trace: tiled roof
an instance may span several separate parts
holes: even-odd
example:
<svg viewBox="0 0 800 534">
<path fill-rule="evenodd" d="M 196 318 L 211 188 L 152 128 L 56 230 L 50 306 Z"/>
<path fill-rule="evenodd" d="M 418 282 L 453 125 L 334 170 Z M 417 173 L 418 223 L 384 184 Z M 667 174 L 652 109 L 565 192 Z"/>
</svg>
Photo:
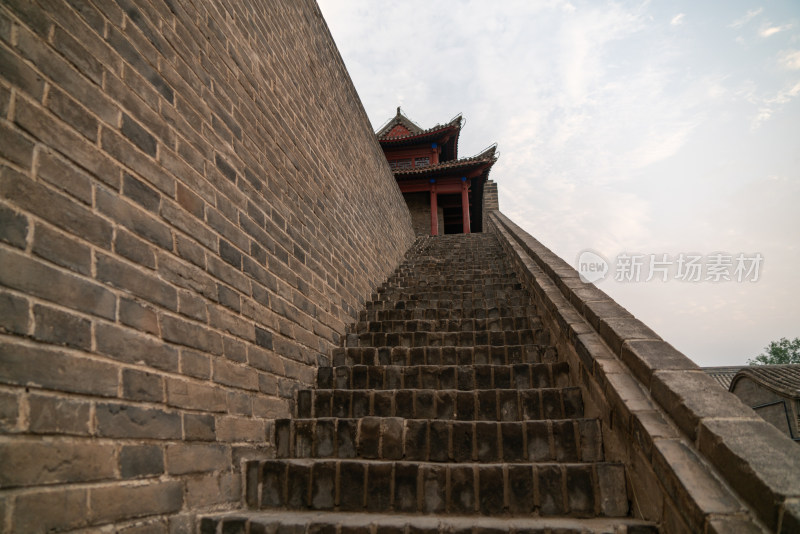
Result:
<svg viewBox="0 0 800 534">
<path fill-rule="evenodd" d="M 453 120 L 446 124 L 438 124 L 431 128 L 427 129 L 422 129 L 412 121 L 405 116 L 398 107 L 397 115 L 379 130 L 376 134 L 380 142 L 384 143 L 397 142 L 403 141 L 436 133 L 443 130 L 452 128 L 459 129 L 462 123 L 462 118 L 461 114 L 457 115 Z M 401 136 L 385 137 L 398 123 L 402 125 L 412 133 Z"/>
<path fill-rule="evenodd" d="M 762 365 L 743 367 L 737 372 L 732 381 L 730 387 L 733 388 L 738 380 L 746 377 L 761 385 L 786 396 L 800 399 L 800 364 L 788 364 L 786 365 Z"/>
<path fill-rule="evenodd" d="M 739 366 L 733 367 L 710 367 L 702 368 L 703 371 L 715 380 L 722 387 L 727 390 L 729 390 L 732 381 L 734 377 L 743 367 Z"/>
<path fill-rule="evenodd" d="M 493 145 L 488 148 L 477 155 L 472 157 L 459 159 L 433 165 L 422 167 L 402 169 L 398 169 L 394 170 L 395 176 L 402 177 L 425 174 L 446 170 L 453 169 L 474 167 L 479 164 L 488 163 L 493 164 L 496 160 L 495 154 L 497 145 Z"/>
<path fill-rule="evenodd" d="M 398 106 L 396 115 L 380 128 L 376 135 L 380 138 L 390 132 L 393 128 L 399 124 L 402 125 L 412 133 L 418 133 L 424 131 L 421 127 L 412 121 L 402 113 L 401 108 Z"/>
</svg>

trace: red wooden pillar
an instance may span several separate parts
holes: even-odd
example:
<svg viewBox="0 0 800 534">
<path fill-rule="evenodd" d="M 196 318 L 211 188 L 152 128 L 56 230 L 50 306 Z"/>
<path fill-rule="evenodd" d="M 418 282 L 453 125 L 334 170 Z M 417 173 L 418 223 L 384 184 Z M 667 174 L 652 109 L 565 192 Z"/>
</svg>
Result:
<svg viewBox="0 0 800 534">
<path fill-rule="evenodd" d="M 434 236 L 438 235 L 438 216 L 437 195 L 435 186 L 431 186 L 430 195 L 431 222 L 431 235 Z"/>
<path fill-rule="evenodd" d="M 463 180 L 462 185 L 462 190 L 461 194 L 462 200 L 463 233 L 468 234 L 470 233 L 470 216 L 469 207 L 468 186 L 468 182 Z"/>
</svg>

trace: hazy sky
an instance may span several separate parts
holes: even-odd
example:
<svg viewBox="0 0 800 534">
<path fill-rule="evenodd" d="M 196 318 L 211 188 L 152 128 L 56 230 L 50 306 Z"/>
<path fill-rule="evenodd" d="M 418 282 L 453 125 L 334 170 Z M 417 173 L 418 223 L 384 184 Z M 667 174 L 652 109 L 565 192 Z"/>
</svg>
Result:
<svg viewBox="0 0 800 534">
<path fill-rule="evenodd" d="M 463 113 L 467 121 L 460 138 L 459 155 L 470 156 L 496 141 L 501 155 L 490 176 L 498 183 L 501 210 L 575 267 L 580 253 L 589 248 L 607 259 L 610 271 L 597 285 L 700 365 L 737 365 L 758 354 L 769 341 L 800 336 L 800 4 L 797 0 L 701 2 L 433 1 L 322 0 L 318 1 L 375 130 L 394 115 L 397 105 L 424 129 Z M 677 280 L 678 260 L 693 256 L 704 266 L 698 282 Z M 625 264 L 624 256 L 643 255 L 640 281 L 617 281 Z M 759 272 L 736 282 L 735 270 L 740 253 L 746 262 L 760 254 Z M 659 272 L 648 283 L 651 253 L 668 268 L 666 283 Z M 708 281 L 712 264 L 720 266 L 733 280 Z"/>
</svg>

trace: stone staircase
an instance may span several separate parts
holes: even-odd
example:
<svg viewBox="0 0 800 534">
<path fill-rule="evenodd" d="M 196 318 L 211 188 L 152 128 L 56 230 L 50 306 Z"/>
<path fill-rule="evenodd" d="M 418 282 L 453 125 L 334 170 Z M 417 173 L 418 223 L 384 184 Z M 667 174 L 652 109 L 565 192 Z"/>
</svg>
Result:
<svg viewBox="0 0 800 534">
<path fill-rule="evenodd" d="M 580 388 L 570 386 L 569 370 L 550 345 L 531 301 L 504 260 L 502 249 L 492 233 L 419 238 L 403 263 L 375 295 L 332 357 L 332 367 L 319 368 L 316 389 L 298 392 L 295 417 L 274 422 L 275 459 L 248 462 L 246 473 L 246 511 L 201 520 L 202 533 L 384 533 L 496 533 L 657 533 L 654 525 L 630 518 L 624 465 L 604 461 L 601 430 L 598 420 L 584 418 Z"/>
</svg>

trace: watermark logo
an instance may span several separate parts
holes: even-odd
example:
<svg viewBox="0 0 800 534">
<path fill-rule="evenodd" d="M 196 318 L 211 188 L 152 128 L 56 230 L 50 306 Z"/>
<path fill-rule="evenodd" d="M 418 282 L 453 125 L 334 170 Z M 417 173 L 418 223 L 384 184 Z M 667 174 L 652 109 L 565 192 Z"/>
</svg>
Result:
<svg viewBox="0 0 800 534">
<path fill-rule="evenodd" d="M 664 282 L 671 280 L 686 282 L 757 282 L 760 277 L 760 272 L 764 259 L 760 253 L 744 254 L 714 253 L 705 255 L 692 253 L 682 253 L 674 255 L 665 254 L 642 254 L 625 252 L 617 255 L 614 262 L 609 262 L 597 252 L 587 249 L 578 254 L 577 267 L 581 280 L 585 283 L 595 283 L 603 280 L 611 271 L 615 281 L 624 283 L 635 282 L 649 282 L 653 280 Z"/>
<path fill-rule="evenodd" d="M 594 283 L 603 280 L 609 272 L 609 265 L 606 259 L 599 254 L 591 250 L 583 250 L 578 257 L 578 270 L 581 280 L 585 283 Z"/>
</svg>

